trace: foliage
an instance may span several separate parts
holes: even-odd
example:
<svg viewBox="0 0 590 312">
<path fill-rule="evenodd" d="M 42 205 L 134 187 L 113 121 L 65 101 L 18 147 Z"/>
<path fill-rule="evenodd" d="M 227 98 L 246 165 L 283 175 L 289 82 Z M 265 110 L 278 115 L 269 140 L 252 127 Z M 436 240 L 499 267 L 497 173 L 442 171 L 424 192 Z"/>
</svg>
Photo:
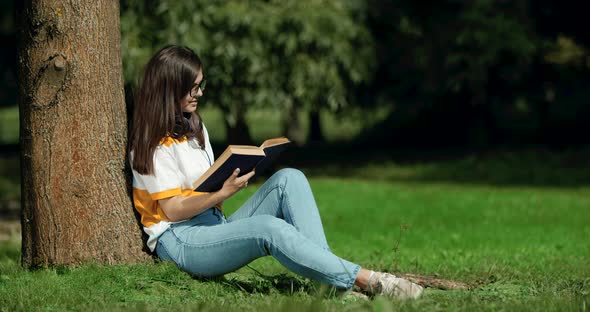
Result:
<svg viewBox="0 0 590 312">
<path fill-rule="evenodd" d="M 149 5 L 150 1 L 131 1 L 123 1 L 121 5 L 121 46 L 123 62 L 123 72 L 125 84 L 136 86 L 139 82 L 142 68 L 147 62 L 150 56 L 155 52 L 156 34 L 158 30 L 157 26 L 159 23 L 151 13 L 154 10 L 153 5 Z"/>
<path fill-rule="evenodd" d="M 388 61 L 394 61 L 389 66 L 389 74 L 400 78 L 401 84 L 424 84 L 426 93 L 458 92 L 462 89 L 476 86 L 481 87 L 489 80 L 488 75 L 492 74 L 491 69 L 499 65 L 506 66 L 503 62 L 511 60 L 513 65 L 529 63 L 536 50 L 536 42 L 530 31 L 530 27 L 520 19 L 517 4 L 501 4 L 487 0 L 477 0 L 460 4 L 455 1 L 443 1 L 431 6 L 423 7 L 417 3 L 409 1 L 397 1 L 393 0 L 384 5 L 372 7 L 372 17 L 375 35 L 386 42 L 382 45 L 385 49 L 383 57 Z M 413 72 L 419 75 L 422 81 L 401 79 L 406 72 Z M 395 97 L 404 97 L 403 90 L 409 87 L 398 90 Z M 516 70 L 512 69 L 516 72 L 521 72 L 522 68 Z M 394 90 L 400 87 L 393 85 Z M 382 11 L 383 7 L 390 11 Z"/>
<path fill-rule="evenodd" d="M 142 66 L 156 49 L 167 43 L 188 44 L 202 54 L 213 89 L 205 95 L 211 103 L 226 110 L 227 122 L 235 126 L 245 113 L 262 107 L 282 113 L 285 118 L 292 116 L 291 107 L 315 110 L 316 106 L 339 110 L 342 106 L 385 107 L 392 115 L 375 128 L 369 127 L 360 140 L 375 137 L 378 142 L 384 139 L 398 148 L 406 144 L 429 148 L 461 144 L 468 147 L 487 147 L 502 144 L 550 144 L 560 146 L 588 144 L 590 87 L 590 37 L 582 26 L 587 16 L 577 7 L 553 1 L 502 1 L 480 0 L 468 1 L 444 0 L 425 3 L 405 0 L 343 0 L 279 1 L 275 0 L 215 1 L 123 0 L 121 4 L 122 49 L 126 84 L 135 83 Z M 15 49 L 3 49 L 0 70 L 5 83 L 0 88 L 0 106 L 14 105 L 16 101 Z M 7 46 L 16 47 L 16 24 L 11 14 L 14 3 L 5 1 L 0 4 L 3 10 L 0 34 Z"/>
<path fill-rule="evenodd" d="M 0 310 L 12 311 L 19 310 L 211 310 L 250 311 L 268 310 L 353 311 L 434 310 L 457 311 L 490 310 L 514 310 L 545 311 L 580 310 L 590 302 L 590 250 L 586 240 L 590 232 L 588 222 L 590 215 L 587 185 L 576 189 L 513 186 L 463 185 L 441 182 L 404 182 L 403 178 L 389 181 L 364 181 L 351 179 L 313 178 L 311 184 L 321 211 L 324 225 L 332 250 L 343 257 L 375 269 L 434 275 L 480 285 L 471 291 L 443 291 L 427 289 L 423 298 L 415 302 L 397 302 L 379 298 L 369 302 L 349 301 L 341 297 L 322 296 L 311 284 L 290 274 L 274 260 L 267 258 L 257 260 L 251 266 L 269 279 L 246 267 L 219 280 L 201 280 L 192 278 L 169 263 L 158 263 L 146 265 L 112 266 L 87 265 L 76 268 L 58 268 L 28 272 L 19 267 L 18 241 L 0 243 Z M 255 191 L 255 186 L 239 193 L 225 204 L 229 214 Z"/>
<path fill-rule="evenodd" d="M 375 36 L 382 42 L 383 52 L 380 63 L 386 67 L 381 80 L 386 82 L 392 80 L 399 83 L 381 85 L 382 90 L 401 105 L 400 109 L 411 110 L 432 104 L 447 106 L 454 104 L 439 97 L 448 94 L 472 93 L 474 95 L 460 100 L 471 101 L 475 104 L 486 104 L 488 83 L 495 78 L 490 76 L 501 74 L 512 83 L 521 79 L 536 51 L 537 43 L 528 24 L 523 22 L 517 3 L 500 3 L 487 0 L 479 0 L 466 2 L 442 1 L 426 7 L 414 2 L 390 0 L 380 5 L 376 3 L 371 8 L 372 29 Z M 500 72 L 509 69 L 511 75 L 505 75 Z"/>
<path fill-rule="evenodd" d="M 15 16 L 14 14 L 15 4 L 13 1 L 0 1 L 0 40 L 2 43 L 3 47 L 0 51 L 0 108 L 16 104 L 17 84 L 16 70 L 17 60 L 15 49 L 17 44 Z"/>
<path fill-rule="evenodd" d="M 487 147 L 499 144 L 550 143 L 558 147 L 587 141 L 584 135 L 590 124 L 584 121 L 590 117 L 587 73 L 590 68 L 587 35 L 574 23 L 584 15 L 558 3 L 478 0 L 466 2 L 446 0 L 425 4 L 407 0 L 363 1 L 239 1 L 188 2 L 127 0 L 122 13 L 123 39 L 129 49 L 125 54 L 127 80 L 136 76 L 138 65 L 157 47 L 170 42 L 186 43 L 202 53 L 213 87 L 206 95 L 213 104 L 223 109 L 226 126 L 237 128 L 248 110 L 264 107 L 280 111 L 286 120 L 299 115 L 296 110 L 316 111 L 326 108 L 337 110 L 350 104 L 361 107 L 386 107 L 391 115 L 374 129 L 368 128 L 358 139 L 369 143 L 386 141 L 395 146 L 423 147 L 452 146 Z"/>
<path fill-rule="evenodd" d="M 303 1 L 163 1 L 154 4 L 155 11 L 146 18 L 140 16 L 147 11 L 142 5 L 143 1 L 129 1 L 122 13 L 123 52 L 126 81 L 132 81 L 137 74 L 139 66 L 153 50 L 169 43 L 178 43 L 194 48 L 204 62 L 206 76 L 209 82 L 205 98 L 224 111 L 227 125 L 234 128 L 248 109 L 265 107 L 281 111 L 292 105 L 307 107 L 322 107 L 334 110 L 350 104 L 355 86 L 368 83 L 371 71 L 373 46 L 367 30 L 352 14 L 352 8 L 339 1 L 327 0 Z"/>
<path fill-rule="evenodd" d="M 493 1 L 485 0 L 472 1 L 459 16 L 458 22 L 463 26 L 457 33 L 454 42 L 451 42 L 451 49 L 446 64 L 450 69 L 449 89 L 456 91 L 466 88 L 478 87 L 482 89 L 489 80 L 489 75 L 493 74 L 495 70 L 505 71 L 509 68 L 503 68 L 499 69 L 494 67 L 509 67 L 515 75 L 503 75 L 514 82 L 523 78 L 516 73 L 522 72 L 532 60 L 537 48 L 537 43 L 530 33 L 529 26 L 518 19 L 517 12 L 510 12 L 511 7 L 498 9 Z M 510 59 L 509 64 L 506 59 Z"/>
<path fill-rule="evenodd" d="M 394 111 L 384 124 L 364 137 L 379 136 L 383 138 L 397 132 L 405 134 L 390 140 L 391 144 L 418 146 L 452 146 L 487 147 L 499 144 L 548 143 L 565 146 L 571 142 L 587 142 L 582 134 L 588 128 L 586 120 L 590 117 L 587 103 L 590 99 L 588 73 L 587 35 L 574 25 L 574 20 L 580 20 L 584 15 L 557 2 L 503 1 L 479 0 L 463 2 L 444 0 L 425 4 L 404 0 L 370 1 L 368 19 L 371 31 L 378 45 L 378 72 L 372 88 L 377 100 L 362 102 L 371 105 L 386 103 Z"/>
</svg>

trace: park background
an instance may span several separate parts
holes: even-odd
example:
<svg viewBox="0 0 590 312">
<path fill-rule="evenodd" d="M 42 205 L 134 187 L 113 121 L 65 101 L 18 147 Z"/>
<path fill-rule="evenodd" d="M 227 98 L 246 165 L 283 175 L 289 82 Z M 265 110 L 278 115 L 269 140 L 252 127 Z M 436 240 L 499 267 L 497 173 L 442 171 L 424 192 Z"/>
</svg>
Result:
<svg viewBox="0 0 590 312">
<path fill-rule="evenodd" d="M 295 142 L 276 165 L 298 167 L 310 177 L 333 250 L 348 258 L 381 270 L 443 276 L 476 285 L 473 291 L 428 291 L 422 301 L 401 306 L 410 309 L 527 309 L 582 310 L 590 300 L 590 179 L 588 137 L 590 126 L 590 35 L 583 26 L 587 18 L 575 1 L 425 1 L 127 1 L 121 1 L 122 55 L 128 110 L 140 70 L 151 54 L 166 43 L 181 43 L 194 49 L 203 59 L 208 85 L 199 109 L 210 132 L 216 154 L 228 144 L 258 144 L 268 137 L 287 135 Z M 318 302 L 307 281 L 292 279 L 290 288 L 280 283 L 285 270 L 269 259 L 253 263 L 257 270 L 275 274 L 271 280 L 246 270 L 231 274 L 226 283 L 196 281 L 166 265 L 64 268 L 30 272 L 20 269 L 19 220 L 21 202 L 18 135 L 19 129 L 16 65 L 17 35 L 13 1 L 0 2 L 2 51 L 0 62 L 0 160 L 0 306 L 17 308 L 78 309 L 91 306 L 98 309 L 140 307 L 147 302 L 158 308 L 194 301 L 205 309 L 221 303 L 234 308 L 269 306 L 275 302 L 294 302 L 314 308 L 337 309 L 395 309 L 397 305 L 381 299 L 368 303 L 348 303 L 336 298 Z M 255 189 L 249 189 L 227 203 L 231 212 Z M 99 284 L 96 294 L 89 295 L 88 284 Z"/>
</svg>

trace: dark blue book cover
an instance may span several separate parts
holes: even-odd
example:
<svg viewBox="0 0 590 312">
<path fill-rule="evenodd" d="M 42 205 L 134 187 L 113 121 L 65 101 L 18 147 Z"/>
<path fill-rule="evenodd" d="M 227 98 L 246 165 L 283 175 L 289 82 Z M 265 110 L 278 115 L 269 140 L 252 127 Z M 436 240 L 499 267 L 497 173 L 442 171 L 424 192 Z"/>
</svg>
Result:
<svg viewBox="0 0 590 312">
<path fill-rule="evenodd" d="M 219 157 L 215 162 L 194 185 L 196 192 L 214 192 L 220 190 L 225 182 L 237 167 L 241 170 L 238 176 L 244 175 L 255 169 L 257 174 L 261 173 L 269 167 L 274 162 L 277 157 L 291 142 L 286 138 L 282 137 L 267 140 L 259 147 L 254 146 L 230 145 Z"/>
<path fill-rule="evenodd" d="M 254 155 L 232 154 L 214 171 L 214 173 L 196 188 L 195 191 L 200 192 L 214 192 L 219 190 L 222 188 L 223 184 L 230 176 L 236 168 L 240 169 L 239 177 L 246 174 L 254 169 L 259 162 L 266 157 L 263 155 Z"/>
<path fill-rule="evenodd" d="M 264 151 L 266 156 L 256 167 L 256 175 L 262 174 L 265 171 L 274 163 L 279 154 L 287 148 L 289 144 L 288 143 L 286 144 L 282 144 L 274 145 L 267 147 L 263 148 L 263 152 Z"/>
</svg>

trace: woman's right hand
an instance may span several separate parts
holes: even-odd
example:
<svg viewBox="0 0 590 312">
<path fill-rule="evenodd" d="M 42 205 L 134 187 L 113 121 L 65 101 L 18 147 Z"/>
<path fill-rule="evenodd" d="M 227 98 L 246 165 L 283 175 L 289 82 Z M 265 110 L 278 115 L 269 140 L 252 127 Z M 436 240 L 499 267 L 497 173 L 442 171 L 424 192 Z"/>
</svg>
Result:
<svg viewBox="0 0 590 312">
<path fill-rule="evenodd" d="M 238 167 L 232 174 L 224 183 L 220 191 L 219 192 L 224 196 L 222 197 L 228 198 L 240 190 L 248 185 L 248 180 L 255 174 L 254 170 L 240 177 L 238 177 L 240 170 Z"/>
<path fill-rule="evenodd" d="M 179 195 L 164 199 L 157 200 L 166 215 L 168 220 L 173 221 L 180 221 L 189 219 L 197 215 L 203 211 L 222 202 L 247 185 L 248 181 L 255 173 L 254 171 L 248 173 L 241 177 L 238 177 L 240 170 L 236 169 L 233 173 L 224 183 L 222 189 L 217 192 L 202 194 L 195 196 L 187 196 Z"/>
</svg>

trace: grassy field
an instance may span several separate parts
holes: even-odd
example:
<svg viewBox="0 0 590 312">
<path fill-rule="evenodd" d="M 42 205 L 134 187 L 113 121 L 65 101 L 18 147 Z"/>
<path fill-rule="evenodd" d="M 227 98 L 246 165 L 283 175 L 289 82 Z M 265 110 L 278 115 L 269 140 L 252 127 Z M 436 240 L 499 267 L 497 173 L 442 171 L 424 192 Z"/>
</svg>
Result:
<svg viewBox="0 0 590 312">
<path fill-rule="evenodd" d="M 453 158 L 413 162 L 397 161 L 377 150 L 359 160 L 359 154 L 342 153 L 336 163 L 311 161 L 302 170 L 308 174 L 320 208 L 329 242 L 336 254 L 367 267 L 390 272 L 414 273 L 463 281 L 475 287 L 469 291 L 447 291 L 428 289 L 420 300 L 413 302 L 398 302 L 379 297 L 367 302 L 334 295 L 310 281 L 294 276 L 271 258 L 260 259 L 245 268 L 214 281 L 195 280 L 169 263 L 110 266 L 88 264 L 77 268 L 55 268 L 28 272 L 19 267 L 20 242 L 13 223 L 0 223 L 0 229 L 10 226 L 11 239 L 0 239 L 0 311 L 39 310 L 51 311 L 72 310 L 214 310 L 253 311 L 267 310 L 296 311 L 397 311 L 549 310 L 586 311 L 590 302 L 590 179 L 589 152 L 553 152 L 536 149 L 527 151 L 500 151 L 485 155 L 465 155 Z M 328 142 L 352 139 L 362 126 L 375 122 L 383 113 L 376 112 L 371 120 L 357 120 L 351 115 L 338 117 L 327 114 L 322 116 Z M 0 203 L 17 203 L 20 197 L 18 159 L 0 157 Z M 277 114 L 269 111 L 251 112 L 247 118 L 258 127 L 252 128 L 252 136 L 257 143 L 270 136 L 281 135 Z M 18 138 L 18 111 L 14 108 L 0 110 L 0 143 L 14 143 Z M 222 141 L 224 136 L 220 112 L 204 109 L 203 114 L 213 141 Z M 256 189 L 256 183 L 225 203 L 229 215 Z M 300 158 L 297 154 L 287 155 L 284 160 Z"/>
<path fill-rule="evenodd" d="M 471 291 L 447 291 L 428 289 L 420 300 L 413 302 L 399 302 L 379 298 L 366 302 L 330 295 L 310 282 L 291 275 L 272 258 L 257 259 L 251 266 L 264 277 L 248 267 L 227 275 L 222 280 L 208 281 L 194 279 L 167 263 L 115 266 L 86 265 L 78 268 L 58 268 L 28 272 L 19 267 L 19 242 L 16 238 L 0 244 L 0 311 L 29 310 L 232 310 L 248 311 L 269 310 L 349 311 L 356 310 L 381 311 L 405 310 L 454 311 L 491 310 L 558 310 L 585 311 L 590 303 L 590 187 L 583 185 L 565 187 L 533 186 L 501 186 L 442 182 L 372 181 L 344 178 L 312 178 L 311 183 L 322 214 L 329 242 L 335 253 L 367 267 L 385 271 L 423 274 L 458 280 L 477 286 Z M 230 213 L 255 191 L 255 187 L 247 189 L 228 201 L 226 207 Z"/>
<path fill-rule="evenodd" d="M 18 106 L 12 106 L 8 107 L 0 108 L 0 144 L 5 143 L 17 143 L 19 134 L 19 115 Z"/>
</svg>

